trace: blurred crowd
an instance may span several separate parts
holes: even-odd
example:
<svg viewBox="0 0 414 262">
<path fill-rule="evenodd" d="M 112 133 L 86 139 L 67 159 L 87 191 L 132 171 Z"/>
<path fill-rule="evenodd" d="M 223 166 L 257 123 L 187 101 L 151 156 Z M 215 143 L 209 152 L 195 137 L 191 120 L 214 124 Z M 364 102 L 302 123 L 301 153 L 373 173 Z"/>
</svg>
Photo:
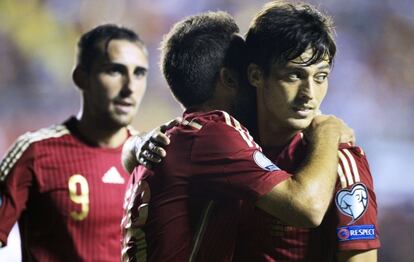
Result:
<svg viewBox="0 0 414 262">
<path fill-rule="evenodd" d="M 158 67 L 159 52 L 158 48 L 163 36 L 176 21 L 184 16 L 207 10 L 226 10 L 235 17 L 244 33 L 253 14 L 267 1 L 233 0 L 72 0 L 0 0 L 0 155 L 4 154 L 9 146 L 21 133 L 62 121 L 70 114 L 75 114 L 79 104 L 77 91 L 71 81 L 71 72 L 74 61 L 74 47 L 78 37 L 81 33 L 102 22 L 112 22 L 130 27 L 139 33 L 149 47 L 150 65 L 148 88 L 141 108 L 133 123 L 136 128 L 145 131 L 180 114 L 182 110 L 172 97 Z M 350 0 L 308 0 L 332 16 L 336 25 L 338 53 L 330 80 L 330 90 L 323 106 L 324 113 L 336 114 L 356 130 L 358 144 L 364 148 L 371 165 L 377 193 L 380 215 L 385 223 L 392 225 L 387 208 L 392 206 L 401 206 L 404 211 L 401 217 L 414 216 L 414 178 L 411 173 L 412 152 L 414 148 L 414 131 L 411 120 L 414 115 L 414 26 L 414 0 L 382 0 L 372 1 Z M 389 258 L 393 255 L 384 247 L 383 258 Z M 383 226 L 382 233 L 386 237 L 389 229 Z M 408 228 L 414 225 L 407 222 Z"/>
</svg>

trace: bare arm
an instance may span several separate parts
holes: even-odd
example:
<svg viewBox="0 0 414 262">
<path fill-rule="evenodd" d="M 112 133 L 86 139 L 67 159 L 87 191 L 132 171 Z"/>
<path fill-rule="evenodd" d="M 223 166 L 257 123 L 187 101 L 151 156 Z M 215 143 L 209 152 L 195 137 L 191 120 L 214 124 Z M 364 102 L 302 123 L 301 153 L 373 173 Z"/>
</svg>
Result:
<svg viewBox="0 0 414 262">
<path fill-rule="evenodd" d="M 341 251 L 337 253 L 337 256 L 338 262 L 377 262 L 377 249 L 371 249 L 373 250 L 368 250 L 362 251 L 358 250 L 350 251 Z"/>
<path fill-rule="evenodd" d="M 315 227 L 320 224 L 329 205 L 333 195 L 335 183 L 337 179 L 337 172 L 338 158 L 337 153 L 339 143 L 344 140 L 348 141 L 352 140 L 353 135 L 353 131 L 347 127 L 343 122 L 333 117 L 320 116 L 313 125 L 310 135 L 311 142 L 307 158 L 302 167 L 295 175 L 277 185 L 267 194 L 258 200 L 256 205 L 273 216 L 290 225 L 302 227 Z"/>
</svg>

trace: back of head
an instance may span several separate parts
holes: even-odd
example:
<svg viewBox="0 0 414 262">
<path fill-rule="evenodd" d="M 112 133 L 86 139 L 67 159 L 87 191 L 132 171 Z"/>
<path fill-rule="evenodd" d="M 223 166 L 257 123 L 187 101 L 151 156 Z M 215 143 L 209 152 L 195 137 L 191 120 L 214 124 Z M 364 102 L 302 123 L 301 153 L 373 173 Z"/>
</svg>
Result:
<svg viewBox="0 0 414 262">
<path fill-rule="evenodd" d="M 275 63 L 282 65 L 298 57 L 309 48 L 313 49 L 313 55 L 309 60 L 304 62 L 308 65 L 319 62 L 323 59 L 328 58 L 331 65 L 336 52 L 336 45 L 333 36 L 333 24 L 331 19 L 309 4 L 299 3 L 289 3 L 281 1 L 275 1 L 266 4 L 260 12 L 253 19 L 246 37 L 246 42 L 249 53 L 249 57 L 250 61 L 258 65 L 264 70 L 265 74 L 269 74 L 271 65 Z"/>
<path fill-rule="evenodd" d="M 77 67 L 82 67 L 87 72 L 89 72 L 94 62 L 100 55 L 105 54 L 109 43 L 112 40 L 125 40 L 137 43 L 141 48 L 145 54 L 147 54 L 147 50 L 143 42 L 138 35 L 133 31 L 127 28 L 113 24 L 104 24 L 98 26 L 83 34 L 78 42 L 77 63 Z"/>
<path fill-rule="evenodd" d="M 199 105 L 211 98 L 215 90 L 215 86 L 220 69 L 226 64 L 227 56 L 228 51 L 235 33 L 239 33 L 239 29 L 233 18 L 228 14 L 224 12 L 208 12 L 185 18 L 174 25 L 170 32 L 165 36 L 161 46 L 161 69 L 174 95 L 186 108 Z"/>
</svg>

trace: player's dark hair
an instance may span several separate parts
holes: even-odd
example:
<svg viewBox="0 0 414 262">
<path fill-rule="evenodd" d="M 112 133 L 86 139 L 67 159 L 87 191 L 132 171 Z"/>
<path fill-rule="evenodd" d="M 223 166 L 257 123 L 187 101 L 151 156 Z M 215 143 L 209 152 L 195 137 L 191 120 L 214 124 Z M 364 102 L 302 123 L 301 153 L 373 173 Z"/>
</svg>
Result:
<svg viewBox="0 0 414 262">
<path fill-rule="evenodd" d="M 224 66 L 236 66 L 236 57 L 235 52 L 228 52 L 234 44 L 238 49 L 245 45 L 243 39 L 235 34 L 239 32 L 239 29 L 233 18 L 227 13 L 221 12 L 209 12 L 187 17 L 175 24 L 168 34 L 166 34 L 161 45 L 161 59 L 160 63 L 161 69 L 174 95 L 186 108 L 199 105 L 211 98 L 214 92 L 220 69 Z"/>
<path fill-rule="evenodd" d="M 127 40 L 132 42 L 136 42 L 146 55 L 148 55 L 148 53 L 144 43 L 137 34 L 133 31 L 125 27 L 120 26 L 113 24 L 104 24 L 96 27 L 82 35 L 78 42 L 77 62 L 77 66 L 81 66 L 88 72 L 89 72 L 93 63 L 102 53 L 107 54 L 107 48 L 111 40 Z M 104 49 L 102 50 L 101 44 L 103 44 Z"/>
<path fill-rule="evenodd" d="M 311 5 L 302 3 L 293 4 L 280 1 L 275 1 L 267 4 L 262 9 L 254 18 L 246 35 L 246 42 L 249 53 L 250 61 L 262 68 L 265 74 L 269 74 L 271 66 L 276 63 L 282 65 L 298 57 L 309 48 L 313 49 L 313 55 L 308 61 L 304 61 L 305 65 L 309 65 L 317 63 L 324 59 L 328 58 L 328 62 L 332 65 L 336 50 L 336 45 L 333 36 L 333 24 L 332 19 L 328 16 L 323 14 Z"/>
</svg>

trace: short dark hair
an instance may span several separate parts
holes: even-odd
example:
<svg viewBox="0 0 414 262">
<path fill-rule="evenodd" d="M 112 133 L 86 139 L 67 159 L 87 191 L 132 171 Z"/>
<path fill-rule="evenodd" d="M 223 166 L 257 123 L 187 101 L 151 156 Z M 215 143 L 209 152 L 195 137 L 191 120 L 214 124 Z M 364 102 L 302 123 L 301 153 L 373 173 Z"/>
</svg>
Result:
<svg viewBox="0 0 414 262">
<path fill-rule="evenodd" d="M 221 67 L 231 64 L 227 55 L 232 42 L 239 42 L 240 39 L 235 36 L 239 29 L 233 18 L 226 12 L 219 11 L 217 12 L 209 12 L 187 17 L 175 24 L 168 34 L 166 34 L 161 45 L 161 69 L 170 87 L 172 92 L 179 102 L 183 104 L 186 108 L 193 106 L 200 105 L 212 97 Z"/>
<path fill-rule="evenodd" d="M 249 60 L 261 67 L 265 74 L 269 74 L 272 64 L 276 64 L 284 65 L 290 61 L 298 57 L 309 48 L 313 48 L 313 55 L 308 61 L 304 61 L 306 65 L 314 64 L 328 57 L 330 65 L 332 64 L 336 51 L 336 45 L 333 36 L 334 31 L 332 19 L 328 16 L 323 14 L 311 5 L 303 3 L 289 3 L 281 1 L 276 1 L 266 4 L 262 9 L 254 18 L 246 35 L 246 44 L 249 51 Z"/>
<path fill-rule="evenodd" d="M 115 39 L 120 40 L 127 40 L 132 42 L 136 42 L 141 48 L 146 55 L 148 55 L 148 53 L 144 43 L 140 38 L 139 35 L 130 29 L 120 26 L 113 24 L 104 24 L 96 27 L 87 32 L 82 35 L 78 42 L 77 65 L 82 67 L 89 72 L 93 63 L 96 59 L 102 52 L 106 53 L 107 47 L 110 41 Z M 103 51 L 100 47 L 99 43 L 103 43 L 104 49 Z"/>
</svg>

